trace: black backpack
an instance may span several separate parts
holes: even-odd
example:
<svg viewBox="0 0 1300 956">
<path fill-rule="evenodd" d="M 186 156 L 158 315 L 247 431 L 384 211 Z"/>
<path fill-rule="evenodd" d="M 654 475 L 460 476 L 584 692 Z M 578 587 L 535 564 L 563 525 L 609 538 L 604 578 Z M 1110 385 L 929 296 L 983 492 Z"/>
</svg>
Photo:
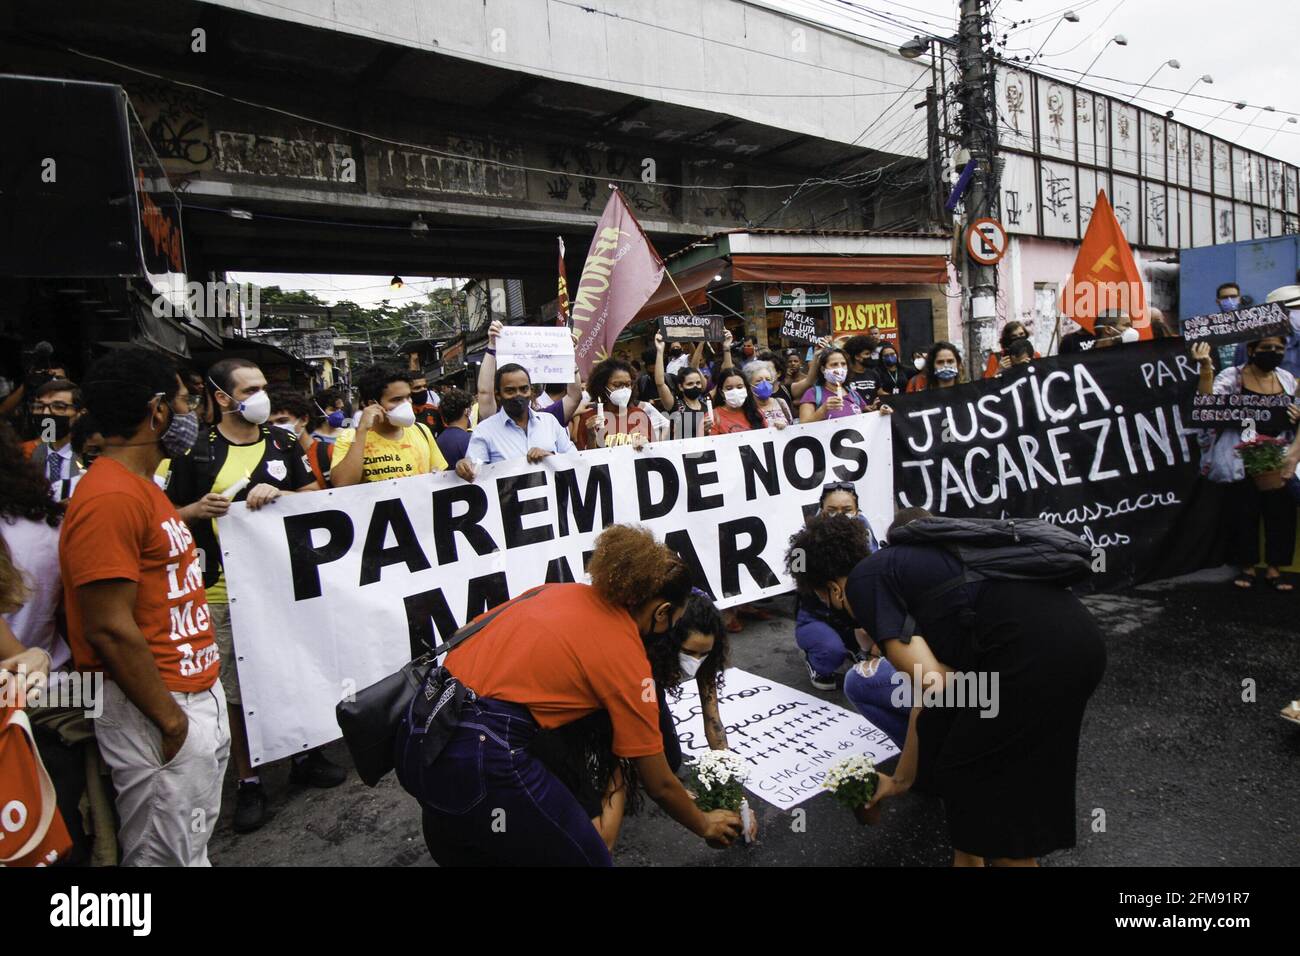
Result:
<svg viewBox="0 0 1300 956">
<path fill-rule="evenodd" d="M 890 532 L 889 544 L 938 545 L 949 551 L 964 567 L 961 574 L 926 592 L 920 603 L 928 604 L 957 587 L 984 580 L 1017 580 L 1053 583 L 1066 587 L 1086 579 L 1092 572 L 1092 549 L 1084 540 L 1066 530 L 1042 519 L 994 519 L 930 517 L 916 519 Z M 908 626 L 915 624 L 909 617 Z"/>
</svg>

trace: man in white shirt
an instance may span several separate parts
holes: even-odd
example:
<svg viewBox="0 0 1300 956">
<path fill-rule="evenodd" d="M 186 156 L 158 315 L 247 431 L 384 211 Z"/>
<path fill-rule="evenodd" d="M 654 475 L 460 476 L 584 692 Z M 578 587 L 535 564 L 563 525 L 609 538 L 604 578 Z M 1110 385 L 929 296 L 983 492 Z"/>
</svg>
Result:
<svg viewBox="0 0 1300 956">
<path fill-rule="evenodd" d="M 499 411 L 487 418 L 481 420 L 472 432 L 466 455 L 456 466 L 456 473 L 468 481 L 473 481 L 481 464 L 525 457 L 531 464 L 551 455 L 572 452 L 575 448 L 567 432 L 554 415 L 531 408 L 532 387 L 528 372 L 520 365 L 510 363 L 497 369 L 495 377 L 495 398 Z"/>
</svg>

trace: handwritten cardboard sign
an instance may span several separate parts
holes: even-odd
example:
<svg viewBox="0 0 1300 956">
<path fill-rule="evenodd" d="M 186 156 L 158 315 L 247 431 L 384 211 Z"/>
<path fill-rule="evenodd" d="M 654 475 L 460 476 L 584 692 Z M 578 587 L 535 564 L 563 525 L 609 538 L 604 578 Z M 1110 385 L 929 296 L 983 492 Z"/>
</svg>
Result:
<svg viewBox="0 0 1300 956">
<path fill-rule="evenodd" d="M 1253 419 L 1257 427 L 1268 429 L 1271 425 L 1287 423 L 1287 408 L 1294 400 L 1286 394 L 1267 395 L 1235 393 L 1228 394 L 1194 395 L 1186 420 L 1191 426 L 1207 428 L 1221 428 L 1234 426 Z"/>
<path fill-rule="evenodd" d="M 827 334 L 826 321 L 815 313 L 801 312 L 787 309 L 784 313 L 780 333 L 783 338 L 812 344 L 817 342 L 819 338 Z"/>
<path fill-rule="evenodd" d="M 788 810 L 823 791 L 821 783 L 830 767 L 855 754 L 864 754 L 879 764 L 900 752 L 885 732 L 855 713 L 762 676 L 731 667 L 724 672 L 724 684 L 719 693 L 719 712 L 726 731 L 729 748 L 745 759 L 751 769 L 746 789 L 777 807 Z M 668 701 L 684 756 L 694 758 L 710 748 L 704 734 L 701 705 L 695 681 L 686 681 L 680 701 Z"/>
<path fill-rule="evenodd" d="M 659 326 L 666 342 L 699 342 L 703 341 L 714 342 L 723 342 L 724 335 L 723 316 L 719 314 L 672 314 L 659 317 Z"/>
<path fill-rule="evenodd" d="M 533 383 L 568 383 L 573 381 L 575 370 L 574 344 L 568 329 L 563 327 L 523 326 L 506 326 L 497 338 L 497 368 L 509 363 L 516 363 L 526 368 Z"/>
<path fill-rule="evenodd" d="M 1183 324 L 1183 337 L 1189 345 L 1202 341 L 1217 345 L 1257 340 L 1269 336 L 1286 336 L 1291 332 L 1288 311 L 1279 303 L 1268 303 L 1232 312 L 1215 313 L 1190 317 Z"/>
</svg>

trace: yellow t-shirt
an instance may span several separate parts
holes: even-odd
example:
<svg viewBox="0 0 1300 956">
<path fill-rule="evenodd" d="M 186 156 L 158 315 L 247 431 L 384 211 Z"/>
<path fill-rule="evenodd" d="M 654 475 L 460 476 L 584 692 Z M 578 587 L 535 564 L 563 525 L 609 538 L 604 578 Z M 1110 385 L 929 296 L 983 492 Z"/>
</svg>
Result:
<svg viewBox="0 0 1300 956">
<path fill-rule="evenodd" d="M 261 440 L 249 445 L 229 445 L 226 458 L 211 487 L 211 493 L 224 495 L 229 488 L 237 482 L 249 476 L 260 464 L 265 454 L 265 441 Z M 223 570 L 217 580 L 206 589 L 209 603 L 228 604 L 228 598 L 226 584 Z M 214 536 L 218 536 L 216 519 L 211 520 Z"/>
<path fill-rule="evenodd" d="M 372 429 L 367 433 L 363 454 L 363 471 L 361 481 L 366 482 L 413 476 L 447 469 L 448 464 L 429 431 L 417 424 L 404 429 L 400 437 L 395 440 L 385 438 Z M 347 454 L 355 440 L 355 429 L 346 429 L 338 432 L 331 456 L 331 467 L 335 469 Z"/>
</svg>

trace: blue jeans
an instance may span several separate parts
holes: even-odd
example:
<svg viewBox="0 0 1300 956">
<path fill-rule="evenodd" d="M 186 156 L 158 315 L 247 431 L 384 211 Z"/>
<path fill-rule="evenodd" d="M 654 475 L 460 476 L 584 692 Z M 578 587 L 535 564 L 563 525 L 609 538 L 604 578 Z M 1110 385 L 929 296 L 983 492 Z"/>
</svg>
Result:
<svg viewBox="0 0 1300 956">
<path fill-rule="evenodd" d="M 910 681 L 902 680 L 906 675 L 899 675 L 898 682 L 893 678 L 897 672 L 890 662 L 881 658 L 874 674 L 870 677 L 863 676 L 859 664 L 852 667 L 845 676 L 843 688 L 845 695 L 862 716 L 886 733 L 899 748 L 903 748 L 906 738 L 912 698 Z M 896 688 L 900 691 L 898 697 L 902 706 L 896 706 L 894 702 Z"/>
<path fill-rule="evenodd" d="M 833 676 L 845 662 L 853 659 L 853 655 L 846 647 L 843 639 L 838 631 L 830 625 L 820 620 L 809 620 L 797 624 L 795 634 L 797 646 L 803 651 L 810 666 L 818 675 Z"/>
<path fill-rule="evenodd" d="M 465 703 L 457 730 L 421 782 L 424 834 L 432 856 L 440 866 L 609 866 L 613 864 L 607 846 L 576 799 L 526 748 L 539 727 L 524 705 L 479 697 Z"/>
</svg>

